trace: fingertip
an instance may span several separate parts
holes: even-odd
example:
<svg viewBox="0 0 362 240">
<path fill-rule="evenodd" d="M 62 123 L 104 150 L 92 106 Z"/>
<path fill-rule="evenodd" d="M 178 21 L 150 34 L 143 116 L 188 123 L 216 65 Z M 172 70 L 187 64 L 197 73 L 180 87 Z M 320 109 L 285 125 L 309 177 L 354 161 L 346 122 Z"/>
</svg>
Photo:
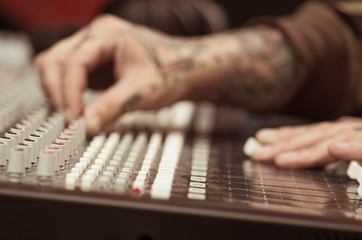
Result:
<svg viewBox="0 0 362 240">
<path fill-rule="evenodd" d="M 49 103 L 53 106 L 56 111 L 60 112 L 64 110 L 64 103 L 62 94 L 60 90 L 61 90 L 61 86 L 59 78 L 58 70 L 57 72 L 58 67 L 54 67 L 54 65 L 50 66 L 43 66 L 43 64 L 39 63 L 38 62 L 37 70 L 37 74 L 39 82 L 43 90 L 43 92 L 49 101 Z"/>
<path fill-rule="evenodd" d="M 258 141 L 253 137 L 249 137 L 244 144 L 243 148 L 243 152 L 248 156 L 252 156 L 254 152 L 258 149 L 262 147 L 262 146 L 259 141 Z"/>
<path fill-rule="evenodd" d="M 257 149 L 252 153 L 251 157 L 253 160 L 260 161 L 271 161 L 273 158 L 273 148 L 270 146 L 264 146 Z"/>
<path fill-rule="evenodd" d="M 114 85 L 102 93 L 89 104 L 85 107 L 84 114 L 86 119 L 89 123 L 89 133 L 97 133 L 103 129 L 107 125 L 112 123 L 120 114 L 120 100 L 123 96 L 118 89 L 117 85 Z"/>
<path fill-rule="evenodd" d="M 58 104 L 53 101 L 54 100 L 49 99 L 48 102 L 49 106 L 51 106 L 54 111 L 59 112 L 66 114 L 66 113 L 63 106 Z"/>
<path fill-rule="evenodd" d="M 87 133 L 89 136 L 93 136 L 98 134 L 102 129 L 102 124 L 101 117 L 92 109 L 86 109 L 84 116 L 84 117 L 86 124 Z"/>
<path fill-rule="evenodd" d="M 69 108 L 68 107 L 65 111 L 67 121 L 70 122 L 71 122 L 76 119 L 80 116 L 80 111 L 75 109 Z"/>
<path fill-rule="evenodd" d="M 256 139 L 261 142 L 264 143 L 268 143 L 272 142 L 276 139 L 277 135 L 277 131 L 273 129 L 269 128 L 265 128 L 258 131 L 257 132 L 255 135 Z"/>
<path fill-rule="evenodd" d="M 332 142 L 328 147 L 328 151 L 331 156 L 335 158 L 344 159 L 349 152 L 350 152 L 351 146 L 346 142 Z"/>
<path fill-rule="evenodd" d="M 280 154 L 277 156 L 275 158 L 274 162 L 277 166 L 285 168 L 295 168 L 300 167 L 301 164 L 298 152 L 291 151 L 293 152 L 287 152 Z"/>
<path fill-rule="evenodd" d="M 65 111 L 64 106 L 64 102 L 62 96 L 58 94 L 54 94 L 54 90 L 53 92 L 52 90 L 53 93 L 48 93 L 48 96 L 50 100 L 52 105 L 56 110 L 56 111 L 61 112 Z"/>
<path fill-rule="evenodd" d="M 64 104 L 68 114 L 68 118 L 75 118 L 79 116 L 82 111 L 83 107 L 83 93 L 86 88 L 87 84 L 87 70 L 80 62 L 69 61 L 64 67 L 62 91 L 64 100 Z"/>
</svg>

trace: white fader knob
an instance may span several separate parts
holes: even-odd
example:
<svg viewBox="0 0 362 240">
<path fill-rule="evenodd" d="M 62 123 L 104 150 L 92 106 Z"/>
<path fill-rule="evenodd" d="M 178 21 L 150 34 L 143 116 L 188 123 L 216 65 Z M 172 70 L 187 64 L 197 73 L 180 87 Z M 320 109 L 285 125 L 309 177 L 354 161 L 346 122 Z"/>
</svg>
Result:
<svg viewBox="0 0 362 240">
<path fill-rule="evenodd" d="M 356 161 L 351 161 L 349 164 L 349 166 L 347 170 L 347 175 L 352 179 L 358 179 L 359 175 L 362 175 L 362 166 Z"/>
<path fill-rule="evenodd" d="M 32 148 L 32 156 L 29 156 L 30 160 L 30 162 L 33 166 L 34 165 L 37 163 L 37 158 L 39 151 L 39 146 L 36 140 L 32 139 L 27 139 L 29 138 L 25 139 L 24 138 L 24 143 L 31 146 Z"/>
<path fill-rule="evenodd" d="M 8 166 L 7 170 L 9 178 L 9 181 L 15 182 L 19 182 L 22 177 L 24 176 L 25 172 L 25 149 L 19 148 L 14 148 L 16 149 L 11 149 L 10 153 Z"/>
<path fill-rule="evenodd" d="M 20 134 L 15 132 L 9 132 L 11 131 L 5 133 L 5 137 L 11 138 L 13 141 L 14 146 L 18 143 L 20 142 Z"/>
<path fill-rule="evenodd" d="M 47 150 L 44 150 L 40 152 L 39 161 L 37 172 L 37 175 L 43 177 L 50 177 L 54 176 L 54 172 L 56 160 L 56 152 Z"/>
<path fill-rule="evenodd" d="M 43 144 L 43 139 L 40 135 L 34 134 L 30 134 L 29 137 L 30 140 L 32 140 L 36 141 L 35 150 L 35 155 L 36 159 L 35 163 L 37 163 L 37 160 L 39 156 L 42 144 Z"/>
<path fill-rule="evenodd" d="M 69 138 L 62 137 L 58 137 L 56 140 L 56 142 L 63 143 L 65 147 L 64 146 L 65 152 L 66 154 L 64 159 L 66 163 L 70 161 L 70 149 L 71 151 L 70 145 L 71 143 Z"/>
<path fill-rule="evenodd" d="M 187 129 L 191 124 L 192 119 L 195 109 L 195 104 L 191 102 L 187 101 L 183 101 L 177 103 L 172 106 L 171 111 L 171 115 L 170 117 L 171 119 L 169 128 L 177 130 L 186 131 Z"/>
<path fill-rule="evenodd" d="M 362 169 L 361 162 L 357 161 L 351 161 L 347 170 L 347 175 L 352 179 L 354 179 L 358 181 L 360 185 L 357 190 L 357 192 L 361 197 L 362 195 Z"/>
<path fill-rule="evenodd" d="M 66 147 L 64 143 L 60 142 L 53 142 L 52 141 L 51 146 L 59 148 L 61 151 L 61 156 L 59 160 L 60 169 L 64 169 L 65 163 L 65 161 L 67 157 Z"/>
<path fill-rule="evenodd" d="M 7 165 L 7 161 L 9 154 L 10 146 L 9 148 L 9 143 L 7 142 L 0 142 L 0 167 Z"/>
<path fill-rule="evenodd" d="M 34 150 L 30 145 L 23 143 L 19 143 L 18 145 L 17 143 L 17 148 L 18 148 L 24 149 L 25 159 L 24 161 L 25 167 L 29 172 L 29 170 L 31 167 L 31 163 L 32 157 L 34 154 Z"/>
<path fill-rule="evenodd" d="M 46 150 L 50 151 L 55 152 L 56 155 L 54 167 L 54 171 L 56 171 L 56 172 L 60 170 L 61 170 L 61 164 L 60 166 L 61 159 L 63 155 L 62 149 L 58 147 L 54 146 L 47 146 Z"/>
<path fill-rule="evenodd" d="M 262 147 L 263 145 L 253 137 L 249 137 L 244 145 L 243 150 L 245 154 L 249 157 L 258 149 Z"/>
<path fill-rule="evenodd" d="M 0 141 L 8 143 L 8 145 L 9 149 L 13 147 L 15 144 L 14 145 L 14 140 L 12 138 L 3 136 L 4 137 L 0 137 Z"/>
<path fill-rule="evenodd" d="M 65 138 L 69 139 L 70 157 L 74 156 L 75 155 L 76 145 L 76 138 L 74 134 L 72 133 L 63 133 L 65 132 L 61 133 L 61 137 L 64 138 Z"/>
<path fill-rule="evenodd" d="M 170 108 L 166 108 L 166 107 L 161 109 L 156 113 L 155 122 L 156 128 L 163 130 L 168 130 L 170 120 L 171 112 Z"/>
</svg>

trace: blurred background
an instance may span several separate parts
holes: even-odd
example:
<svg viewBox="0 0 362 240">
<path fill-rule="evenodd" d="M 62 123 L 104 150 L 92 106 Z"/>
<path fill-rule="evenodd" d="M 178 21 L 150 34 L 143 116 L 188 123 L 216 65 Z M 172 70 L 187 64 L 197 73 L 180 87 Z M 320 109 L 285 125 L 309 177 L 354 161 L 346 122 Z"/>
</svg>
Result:
<svg viewBox="0 0 362 240">
<path fill-rule="evenodd" d="M 93 18 L 102 13 L 111 13 L 136 23 L 143 24 L 163 31 L 171 34 L 187 36 L 194 36 L 239 27 L 249 20 L 257 16 L 269 15 L 274 16 L 287 14 L 293 12 L 304 0 L 258 0 L 246 1 L 224 0 L 120 0 L 116 1 L 108 0 L 33 0 L 29 1 L 19 0 L 0 0 L 0 30 L 21 31 L 29 34 L 33 45 L 36 52 L 46 49 L 56 41 L 71 34 L 82 26 L 90 22 Z"/>
</svg>

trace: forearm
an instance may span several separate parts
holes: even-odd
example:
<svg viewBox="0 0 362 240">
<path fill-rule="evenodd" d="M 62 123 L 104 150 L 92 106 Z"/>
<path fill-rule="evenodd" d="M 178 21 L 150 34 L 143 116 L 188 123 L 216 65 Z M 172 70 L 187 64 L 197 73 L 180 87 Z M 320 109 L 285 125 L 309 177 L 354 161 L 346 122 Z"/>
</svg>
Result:
<svg viewBox="0 0 362 240">
<path fill-rule="evenodd" d="M 302 7 L 293 15 L 277 18 L 265 18 L 258 20 L 267 25 L 255 25 L 235 31 L 182 40 L 189 43 L 182 47 L 183 59 L 188 61 L 187 68 L 176 68 L 179 89 L 187 88 L 188 97 L 196 99 L 221 100 L 240 104 L 251 110 L 260 111 L 271 111 L 282 110 L 289 113 L 299 114 L 318 119 L 332 118 L 342 114 L 348 114 L 358 111 L 361 101 L 358 93 L 361 87 L 360 81 L 361 71 L 357 66 L 360 59 L 360 45 L 350 28 L 329 5 L 316 2 L 311 2 Z M 169 71 L 168 76 L 173 76 L 173 72 Z M 184 76 L 185 81 L 179 81 Z"/>
<path fill-rule="evenodd" d="M 199 82 L 199 87 L 194 87 L 195 91 L 200 91 L 203 86 L 211 85 L 214 90 L 209 96 L 212 100 L 221 100 L 240 104 L 249 109 L 259 111 L 271 111 L 281 109 L 289 100 L 293 96 L 300 85 L 296 76 L 296 71 L 295 60 L 288 44 L 279 30 L 265 26 L 257 26 L 250 28 L 216 35 L 205 40 L 205 49 L 202 53 L 195 56 L 196 62 L 205 66 L 202 70 L 204 74 L 199 74 L 195 81 Z M 210 81 L 209 85 L 206 81 Z"/>
<path fill-rule="evenodd" d="M 264 26 L 257 26 L 236 31 L 217 34 L 189 39 L 177 40 L 186 42 L 171 56 L 165 52 L 160 54 L 163 63 L 159 70 L 164 76 L 165 84 L 175 82 L 175 87 L 185 92 L 188 99 L 222 101 L 235 103 L 256 111 L 271 111 L 281 109 L 295 93 L 301 84 L 296 76 L 295 60 L 291 50 L 283 36 L 277 29 Z"/>
</svg>

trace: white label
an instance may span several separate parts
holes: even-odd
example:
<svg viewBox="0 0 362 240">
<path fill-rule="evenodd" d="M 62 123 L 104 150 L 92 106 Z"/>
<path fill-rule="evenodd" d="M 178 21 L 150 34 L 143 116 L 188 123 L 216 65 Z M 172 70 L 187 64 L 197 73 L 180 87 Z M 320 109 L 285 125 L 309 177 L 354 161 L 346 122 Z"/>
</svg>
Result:
<svg viewBox="0 0 362 240">
<path fill-rule="evenodd" d="M 189 191 L 190 193 L 194 193 L 205 194 L 206 192 L 206 190 L 202 188 L 197 188 L 189 187 Z"/>
<path fill-rule="evenodd" d="M 197 164 L 191 166 L 192 170 L 207 171 L 208 167 L 204 165 L 195 165 Z"/>
<path fill-rule="evenodd" d="M 190 180 L 192 181 L 199 182 L 206 182 L 206 178 L 204 177 L 191 176 Z"/>
<path fill-rule="evenodd" d="M 203 200 L 205 200 L 206 196 L 202 194 L 192 193 L 188 193 L 187 197 L 190 199 Z"/>
<path fill-rule="evenodd" d="M 207 176 L 207 172 L 203 171 L 193 171 L 195 170 L 191 171 L 191 175 L 195 176 L 199 176 L 206 177 Z"/>
<path fill-rule="evenodd" d="M 206 184 L 205 183 L 195 182 L 190 182 L 190 187 L 196 187 L 205 188 L 206 186 Z"/>
<path fill-rule="evenodd" d="M 197 161 L 193 160 L 192 163 L 192 165 L 207 166 L 208 166 L 208 161 Z"/>
</svg>

